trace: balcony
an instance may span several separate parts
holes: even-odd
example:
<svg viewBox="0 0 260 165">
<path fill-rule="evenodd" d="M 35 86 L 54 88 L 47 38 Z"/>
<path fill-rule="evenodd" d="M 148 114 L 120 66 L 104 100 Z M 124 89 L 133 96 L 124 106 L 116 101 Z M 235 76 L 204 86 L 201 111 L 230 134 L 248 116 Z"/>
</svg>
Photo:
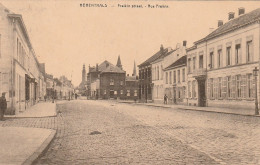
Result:
<svg viewBox="0 0 260 165">
<path fill-rule="evenodd" d="M 194 70 L 192 74 L 194 76 L 192 77 L 199 78 L 206 78 L 206 73 L 207 75 L 206 70 L 205 68 L 200 68 L 195 70 Z"/>
</svg>

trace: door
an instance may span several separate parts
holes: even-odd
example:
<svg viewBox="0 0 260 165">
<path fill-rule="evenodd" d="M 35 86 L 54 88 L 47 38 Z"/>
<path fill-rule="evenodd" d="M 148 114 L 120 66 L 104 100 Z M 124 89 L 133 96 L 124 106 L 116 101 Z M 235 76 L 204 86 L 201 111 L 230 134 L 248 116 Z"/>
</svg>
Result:
<svg viewBox="0 0 260 165">
<path fill-rule="evenodd" d="M 199 106 L 201 107 L 205 107 L 206 105 L 206 95 L 205 84 L 205 80 L 198 80 L 198 87 L 199 101 Z"/>
<path fill-rule="evenodd" d="M 110 98 L 114 98 L 114 90 L 110 90 Z"/>
</svg>

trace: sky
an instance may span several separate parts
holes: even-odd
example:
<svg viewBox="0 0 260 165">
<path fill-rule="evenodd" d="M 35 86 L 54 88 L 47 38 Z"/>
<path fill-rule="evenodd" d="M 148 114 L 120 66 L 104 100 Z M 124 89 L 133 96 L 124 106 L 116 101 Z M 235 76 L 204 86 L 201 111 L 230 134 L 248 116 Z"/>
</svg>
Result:
<svg viewBox="0 0 260 165">
<path fill-rule="evenodd" d="M 85 64 L 88 73 L 88 66 L 94 66 L 101 63 L 106 60 L 116 65 L 119 54 L 124 70 L 131 75 L 133 71 L 134 61 L 138 65 L 157 52 L 160 48 L 161 43 L 165 47 L 170 47 L 175 48 L 177 43 L 181 43 L 186 40 L 189 48 L 196 41 L 206 36 L 209 32 L 210 28 L 217 28 L 217 24 L 218 20 L 228 21 L 228 12 L 235 12 L 235 17 L 237 17 L 238 7 L 244 7 L 246 13 L 260 7 L 260 2 L 254 1 L 120 1 L 112 0 L 108 1 L 104 0 L 100 1 L 60 0 L 0 0 L 2 4 L 16 14 L 21 14 L 25 23 L 31 41 L 36 54 L 40 62 L 46 64 L 46 72 L 57 77 L 64 75 L 71 79 L 74 86 L 78 86 L 81 81 L 81 73 L 83 64 Z M 154 5 L 168 5 L 169 8 L 119 8 L 117 4 L 141 5 L 145 6 L 149 4 Z M 103 4 L 107 4 L 108 8 L 88 7 L 80 7 L 80 3 Z"/>
</svg>

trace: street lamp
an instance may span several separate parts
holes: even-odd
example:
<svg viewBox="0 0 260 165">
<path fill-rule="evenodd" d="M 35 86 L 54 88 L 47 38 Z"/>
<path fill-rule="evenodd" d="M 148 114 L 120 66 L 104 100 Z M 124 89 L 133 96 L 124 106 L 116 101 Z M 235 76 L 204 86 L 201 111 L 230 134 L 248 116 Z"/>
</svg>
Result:
<svg viewBox="0 0 260 165">
<path fill-rule="evenodd" d="M 253 69 L 253 74 L 255 77 L 255 115 L 259 115 L 258 105 L 257 90 L 257 79 L 259 68 L 258 70 L 256 66 L 254 70 Z"/>
</svg>

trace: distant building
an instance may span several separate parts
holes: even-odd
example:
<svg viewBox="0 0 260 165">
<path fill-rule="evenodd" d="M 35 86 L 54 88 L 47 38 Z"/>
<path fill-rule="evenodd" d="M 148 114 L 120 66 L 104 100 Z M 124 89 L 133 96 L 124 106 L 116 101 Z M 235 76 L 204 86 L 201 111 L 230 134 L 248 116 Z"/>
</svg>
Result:
<svg viewBox="0 0 260 165">
<path fill-rule="evenodd" d="M 158 59 L 164 55 L 169 51 L 167 47 L 165 50 L 161 44 L 160 50 L 157 52 L 152 56 L 145 61 L 139 65 L 138 64 L 139 70 L 139 100 L 142 101 L 152 101 L 152 90 L 153 86 L 152 79 L 152 62 L 153 62 Z M 162 74 L 162 68 L 160 65 L 160 68 L 158 69 Z"/>
<path fill-rule="evenodd" d="M 183 44 L 178 43 L 175 48 L 174 51 L 171 47 L 167 48 L 167 52 L 165 53 L 156 60 L 152 62 L 151 61 L 152 67 L 152 87 L 153 85 L 152 92 L 152 99 L 154 102 L 163 103 L 164 95 L 166 94 L 170 104 L 174 99 L 176 100 L 175 94 L 174 91 L 174 86 L 173 81 L 174 75 L 175 73 L 175 77 L 178 71 L 173 72 L 175 71 L 170 70 L 165 71 L 164 69 L 172 65 L 179 59 L 186 55 L 186 41 L 183 41 Z"/>
<path fill-rule="evenodd" d="M 170 99 L 169 98 L 169 103 L 178 104 L 183 104 L 187 105 L 186 92 L 187 81 L 186 66 L 187 57 L 188 56 L 184 55 L 174 62 L 169 66 L 164 69 L 165 75 L 165 93 Z M 168 75 L 168 79 L 167 77 Z"/>
<path fill-rule="evenodd" d="M 89 98 L 96 99 L 112 99 L 110 98 L 117 99 L 115 98 L 124 99 L 125 97 L 125 72 L 122 68 L 120 57 L 118 57 L 117 66 L 116 66 L 111 63 L 107 61 L 105 61 L 99 65 L 97 63 L 96 67 L 89 67 L 89 72 L 87 77 L 88 81 Z"/>
<path fill-rule="evenodd" d="M 125 78 L 125 84 L 126 82 L 125 89 L 125 97 L 126 95 L 125 99 L 130 100 L 138 100 L 138 95 L 139 97 L 138 92 L 139 88 L 138 81 L 139 83 L 138 76 L 136 74 L 136 65 L 134 61 L 134 65 L 133 72 L 132 76 L 127 75 Z"/>
<path fill-rule="evenodd" d="M 79 85 L 78 89 L 80 94 L 83 95 L 87 95 L 87 76 L 85 67 L 85 63 L 83 66 L 82 73 L 82 80 L 80 84 Z"/>
</svg>

